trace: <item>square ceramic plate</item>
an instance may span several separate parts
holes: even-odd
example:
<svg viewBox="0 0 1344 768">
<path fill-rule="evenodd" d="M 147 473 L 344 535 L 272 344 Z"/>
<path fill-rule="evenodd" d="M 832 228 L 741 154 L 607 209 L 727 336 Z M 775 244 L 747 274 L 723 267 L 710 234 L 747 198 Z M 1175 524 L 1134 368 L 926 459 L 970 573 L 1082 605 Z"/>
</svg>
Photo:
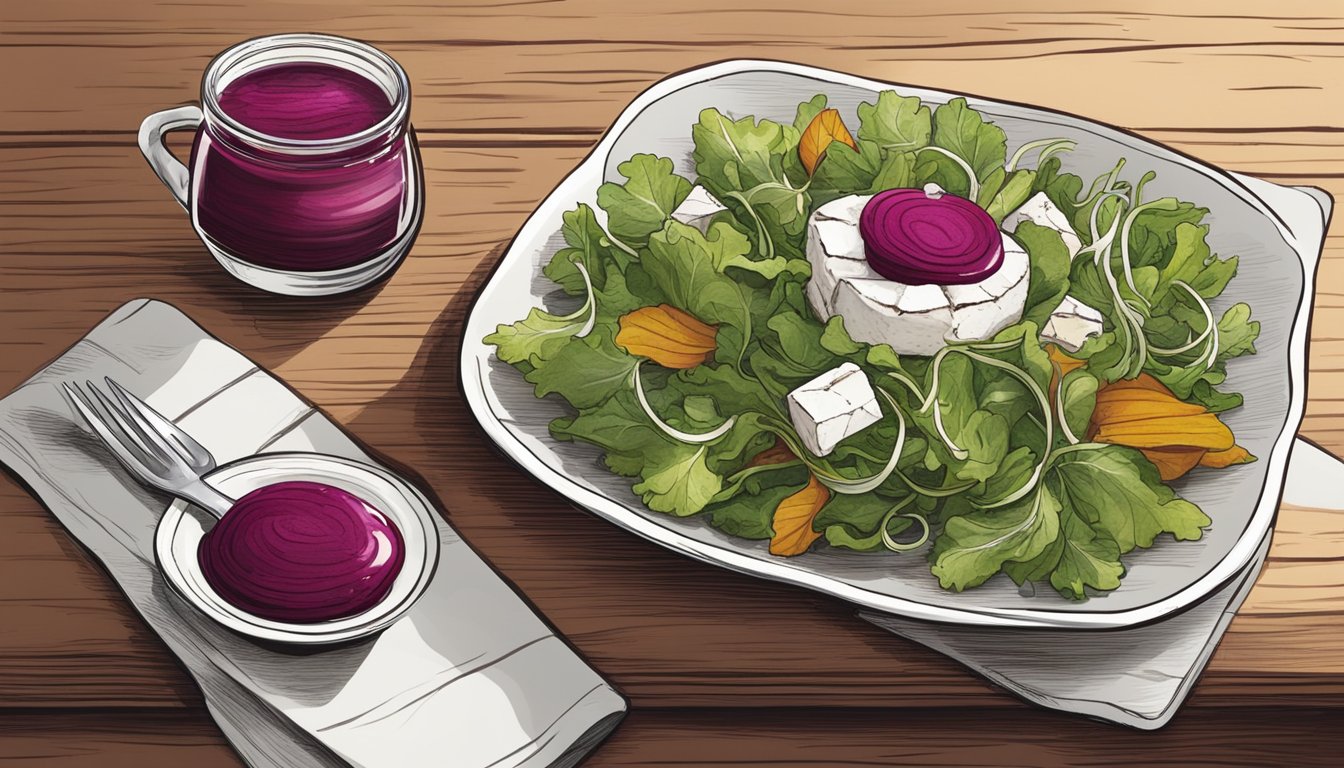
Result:
<svg viewBox="0 0 1344 768">
<path fill-rule="evenodd" d="M 672 76 L 644 92 L 622 113 L 592 153 L 560 185 L 526 222 L 475 302 L 464 331 L 460 374 L 465 396 L 486 433 L 518 464 L 573 502 L 618 525 L 676 551 L 732 569 L 821 591 L 868 608 L 917 618 L 974 625 L 1115 628 L 1150 621 L 1193 604 L 1235 575 L 1251 558 L 1275 517 L 1290 449 L 1303 412 L 1307 329 L 1315 270 L 1329 197 L 1232 175 L 1123 131 L 1057 112 L 967 96 L 969 103 L 1006 131 L 1010 148 L 1045 136 L 1075 139 L 1078 148 L 1065 157 L 1066 168 L 1090 180 L 1124 156 L 1135 178 L 1148 168 L 1159 174 L 1148 190 L 1208 206 L 1214 252 L 1240 255 L 1240 271 L 1214 310 L 1245 300 L 1262 325 L 1257 354 L 1231 363 L 1229 385 L 1245 395 L 1245 405 L 1226 416 L 1241 443 L 1261 459 L 1253 464 L 1215 473 L 1197 468 L 1176 489 L 1207 511 L 1214 523 L 1200 542 L 1163 542 L 1125 557 L 1128 572 L 1119 590 L 1081 602 L 1068 601 L 1047 588 L 1031 595 L 1000 574 L 980 587 L 963 593 L 944 592 L 931 574 L 923 553 L 875 555 L 828 548 L 787 559 L 769 556 L 765 543 L 729 537 L 697 518 L 680 519 L 649 511 L 630 490 L 630 481 L 607 472 L 593 447 L 552 440 L 546 424 L 565 412 L 562 402 L 537 400 L 516 370 L 498 361 L 482 339 L 500 324 L 519 321 L 530 307 L 564 301 L 539 269 L 560 246 L 561 215 L 583 201 L 595 208 L 596 188 L 605 181 L 621 181 L 615 166 L 637 152 L 672 157 L 680 174 L 695 179 L 690 130 L 702 108 L 715 107 L 735 118 L 748 115 L 791 123 L 797 104 L 823 92 L 852 126 L 857 105 L 889 87 L 936 105 L 962 95 L 880 82 L 798 65 L 761 61 L 730 61 Z"/>
</svg>

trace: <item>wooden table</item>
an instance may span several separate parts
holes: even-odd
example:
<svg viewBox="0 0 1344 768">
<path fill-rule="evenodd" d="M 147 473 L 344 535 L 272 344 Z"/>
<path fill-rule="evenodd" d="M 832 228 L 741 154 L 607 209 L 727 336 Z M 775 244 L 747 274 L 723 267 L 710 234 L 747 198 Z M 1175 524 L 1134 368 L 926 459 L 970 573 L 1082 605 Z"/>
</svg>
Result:
<svg viewBox="0 0 1344 768">
<path fill-rule="evenodd" d="M 454 525 L 632 700 L 632 713 L 589 766 L 972 764 L 1338 764 L 1344 732 L 1344 516 L 1284 508 L 1267 568 L 1184 711 L 1163 732 L 1142 733 L 1031 708 L 929 651 L 867 625 L 840 601 L 692 563 L 578 511 L 492 452 L 468 415 L 456 383 L 457 336 L 471 295 L 530 210 L 579 161 L 630 98 L 667 73 L 732 56 L 787 59 L 887 79 L 1052 106 L 1129 128 L 1216 164 L 1281 182 L 1319 185 L 1344 198 L 1344 8 L 1336 3 L 1132 0 L 1080 11 L 1077 0 L 1039 0 L 1020 12 L 986 0 L 883 3 L 682 0 L 658 5 L 634 1 L 377 4 L 365 0 L 294 3 L 3 2 L 0 11 L 0 392 L 11 389 L 118 305 L 139 295 L 165 299 L 288 381 L 374 448 L 418 470 L 438 492 Z M 213 54 L 247 36 L 312 29 L 362 38 L 392 53 L 409 71 L 427 175 L 428 215 L 413 254 L 389 283 L 354 296 L 294 303 L 246 289 L 216 267 L 134 147 L 138 121 L 153 110 L 195 99 L 202 69 Z M 183 670 L 128 608 L 112 582 L 19 485 L 0 478 L 0 761 L 9 766 L 238 765 Z M 1338 454 L 1344 442 L 1344 231 L 1336 225 L 1326 246 L 1315 307 L 1311 400 L 1302 433 Z"/>
</svg>

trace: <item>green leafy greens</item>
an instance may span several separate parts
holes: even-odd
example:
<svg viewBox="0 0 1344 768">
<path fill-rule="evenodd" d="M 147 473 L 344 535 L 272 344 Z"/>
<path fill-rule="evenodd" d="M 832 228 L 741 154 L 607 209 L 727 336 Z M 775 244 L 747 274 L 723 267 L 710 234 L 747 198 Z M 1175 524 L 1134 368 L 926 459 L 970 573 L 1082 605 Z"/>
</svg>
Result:
<svg viewBox="0 0 1344 768">
<path fill-rule="evenodd" d="M 632 489 L 651 510 L 681 516 L 700 515 L 727 534 L 752 540 L 775 537 L 773 512 L 817 477 L 829 490 L 810 525 L 826 545 L 858 552 L 924 551 L 942 587 L 968 590 L 1003 572 L 1016 582 L 1045 581 L 1070 600 L 1117 588 L 1126 570 L 1122 557 L 1165 536 L 1197 540 L 1211 521 L 1194 505 L 1178 497 L 1139 449 L 1085 441 L 1101 388 L 1146 373 L 1184 401 L 1218 412 L 1240 405 L 1240 395 L 1222 390 L 1229 360 L 1253 352 L 1259 326 L 1243 303 L 1215 315 L 1209 305 L 1236 275 L 1237 257 L 1218 258 L 1207 244 L 1206 210 L 1172 198 L 1142 199 L 1150 174 L 1131 184 L 1123 178 L 1123 162 L 1087 187 L 1055 155 L 1074 146 L 1067 140 L 1032 141 L 1009 156 L 1005 133 L 960 98 L 936 107 L 889 91 L 858 107 L 855 147 L 833 142 L 810 175 L 797 158 L 800 135 L 828 104 L 823 94 L 801 104 L 791 124 L 704 110 L 691 128 L 695 182 L 677 173 L 672 160 L 642 153 L 617 166 L 625 182 L 601 184 L 595 202 L 564 214 L 562 246 L 542 272 L 584 305 L 568 315 L 538 309 L 487 337 L 501 360 L 518 367 L 539 397 L 558 396 L 571 410 L 549 425 L 554 438 L 597 445 L 609 470 L 632 479 Z M 1021 321 L 983 342 L 959 343 L 930 358 L 897 355 L 890 347 L 856 342 L 839 317 L 816 319 L 803 296 L 811 270 L 804 256 L 808 218 L 817 207 L 840 197 L 929 184 L 975 199 L 998 223 L 1033 195 L 1043 192 L 1070 221 L 1084 246 L 1073 258 L 1058 231 L 1024 221 L 1012 235 L 1030 255 L 1029 289 Z M 825 459 L 806 452 L 789 418 L 784 398 L 792 389 L 845 362 L 858 364 L 879 393 L 883 420 L 845 440 Z M 647 363 L 620 341 L 623 316 L 654 307 L 671 307 L 713 328 L 714 348 L 703 364 L 673 370 Z M 1079 367 L 1062 375 L 1043 346 L 1039 331 L 1066 294 L 1103 312 L 1106 330 L 1078 350 Z M 671 216 L 697 183 L 727 206 L 702 231 Z M 1032 151 L 1039 151 L 1036 168 L 1020 167 Z"/>
</svg>

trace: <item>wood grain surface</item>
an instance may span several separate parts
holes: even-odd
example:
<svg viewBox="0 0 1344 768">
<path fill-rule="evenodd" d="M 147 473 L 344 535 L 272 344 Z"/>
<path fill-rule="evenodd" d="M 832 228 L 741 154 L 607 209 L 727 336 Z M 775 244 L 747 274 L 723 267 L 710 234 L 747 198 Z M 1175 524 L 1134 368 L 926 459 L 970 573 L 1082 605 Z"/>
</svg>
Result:
<svg viewBox="0 0 1344 768">
<path fill-rule="evenodd" d="M 1268 567 L 1222 643 L 1186 710 L 1160 734 L 1140 733 L 1030 708 L 941 657 L 859 621 L 845 603 L 680 558 L 573 509 L 485 445 L 456 388 L 457 338 L 470 297 L 528 213 L 590 149 L 607 125 L 636 94 L 670 72 L 735 56 L 785 59 L 883 79 L 1040 104 L 1129 128 L 1222 167 L 1344 195 L 1344 5 L 1326 2 L 910 2 L 682 1 L 658 6 L 627 1 L 486 3 L 262 2 L 87 2 L 0 2 L 0 326 L 0 392 L 10 390 L 125 300 L 146 295 L 173 302 L 212 332 L 281 376 L 375 449 L 420 473 L 436 489 L 454 525 L 631 699 L 635 711 L 588 765 L 1204 765 L 1335 764 L 1344 736 L 1344 516 L 1286 505 L 1281 512 Z M 413 254 L 390 281 L 368 292 L 298 304 L 250 290 L 221 273 L 134 147 L 136 126 L 151 111 L 195 100 L 201 71 L 215 53 L 246 37 L 302 29 L 367 39 L 395 56 L 410 73 L 426 172 L 428 213 Z M 0 477 L 0 764 L 24 766 L 238 765 L 183 671 L 126 606 L 115 586 L 15 480 Z M 1327 239 L 1314 309 L 1310 402 L 1302 433 L 1332 452 L 1344 453 L 1344 232 L 1334 226 Z"/>
</svg>

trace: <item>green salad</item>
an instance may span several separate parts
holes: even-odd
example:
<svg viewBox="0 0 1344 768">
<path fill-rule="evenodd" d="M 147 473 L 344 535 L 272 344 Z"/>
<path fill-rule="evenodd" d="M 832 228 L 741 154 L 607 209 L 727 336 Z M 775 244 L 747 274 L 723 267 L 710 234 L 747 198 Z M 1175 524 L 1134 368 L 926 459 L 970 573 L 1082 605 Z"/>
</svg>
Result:
<svg viewBox="0 0 1344 768">
<path fill-rule="evenodd" d="M 1204 207 L 1146 191 L 1154 173 L 1132 174 L 1123 161 L 1090 183 L 1064 170 L 1072 140 L 1044 140 L 1009 149 L 1004 132 L 959 98 L 935 107 L 888 90 L 847 117 L 828 107 L 825 94 L 799 105 L 793 124 L 728 116 L 710 107 L 693 127 L 695 179 L 676 174 L 672 160 L 642 153 L 617 166 L 625 182 L 602 184 L 596 210 L 584 204 L 564 214 L 564 246 L 545 265 L 543 274 L 573 298 L 574 312 L 556 314 L 539 307 L 484 339 L 544 397 L 559 397 L 569 408 L 549 425 L 554 439 L 592 443 L 651 511 L 701 519 L 731 536 L 766 541 L 773 556 L 792 557 L 826 546 L 877 556 L 926 558 L 941 587 L 960 592 L 1005 572 L 1014 582 L 1046 582 L 1070 600 L 1116 589 L 1125 573 L 1124 556 L 1169 534 L 1176 540 L 1198 540 L 1211 519 L 1168 484 L 1197 466 L 1212 471 L 1254 461 L 1219 418 L 1242 399 L 1224 387 L 1229 359 L 1252 353 L 1259 326 L 1244 303 L 1217 314 L 1209 306 L 1236 274 L 1237 260 L 1210 253 Z M 844 382 L 851 395 L 839 420 L 811 422 L 804 397 Z M 858 256 L 830 253 L 827 238 L 861 249 Z M 840 282 L 853 290 L 850 304 L 827 298 Z M 928 294 L 948 304 L 931 310 L 908 303 Z"/>
</svg>

